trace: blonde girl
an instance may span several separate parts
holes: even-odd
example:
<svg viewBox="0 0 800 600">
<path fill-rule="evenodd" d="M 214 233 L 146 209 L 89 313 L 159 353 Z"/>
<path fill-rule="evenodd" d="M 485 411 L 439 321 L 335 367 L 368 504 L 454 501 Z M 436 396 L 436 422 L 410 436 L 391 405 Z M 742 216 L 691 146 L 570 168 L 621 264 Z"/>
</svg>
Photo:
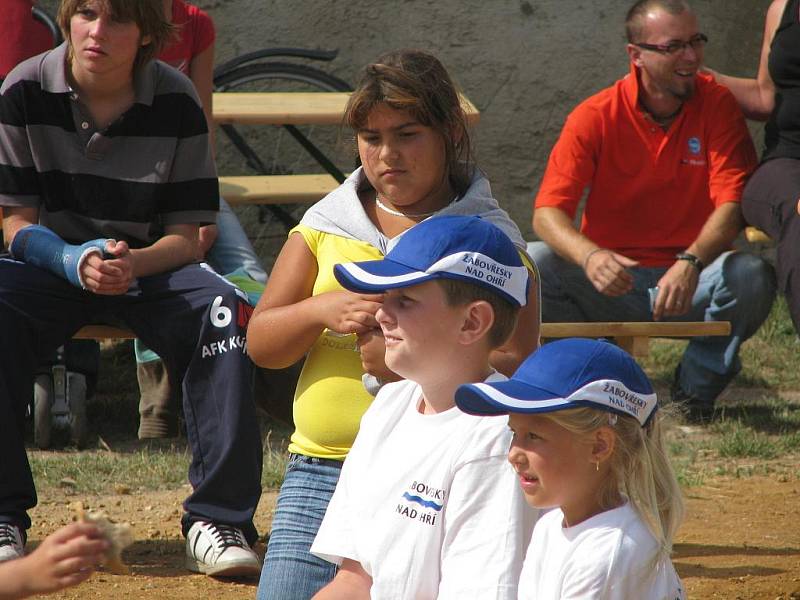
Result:
<svg viewBox="0 0 800 600">
<path fill-rule="evenodd" d="M 560 600 L 568 598 L 615 600 L 631 599 L 682 600 L 686 595 L 669 558 L 673 539 L 684 513 L 680 489 L 666 453 L 656 396 L 646 375 L 628 354 L 606 341 L 567 339 L 548 344 L 527 359 L 508 382 L 464 385 L 456 392 L 456 404 L 467 413 L 483 415 L 508 413 L 513 439 L 508 459 L 519 476 L 519 483 L 529 503 L 536 508 L 553 508 L 537 522 L 521 575 L 519 599 Z"/>
</svg>

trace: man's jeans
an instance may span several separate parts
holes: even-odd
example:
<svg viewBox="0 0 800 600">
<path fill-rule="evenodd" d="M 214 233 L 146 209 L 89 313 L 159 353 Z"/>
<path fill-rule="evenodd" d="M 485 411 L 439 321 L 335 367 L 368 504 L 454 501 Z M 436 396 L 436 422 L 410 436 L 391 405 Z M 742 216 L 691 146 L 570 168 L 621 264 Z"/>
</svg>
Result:
<svg viewBox="0 0 800 600">
<path fill-rule="evenodd" d="M 257 595 L 257 600 L 307 600 L 333 579 L 337 569 L 335 565 L 313 555 L 309 552 L 335 489 L 341 472 L 341 462 L 291 454 L 278 498 Z"/>
<path fill-rule="evenodd" d="M 702 403 L 711 403 L 741 369 L 738 353 L 740 345 L 754 334 L 769 314 L 775 296 L 776 284 L 774 270 L 767 262 L 751 254 L 736 252 L 725 252 L 703 270 L 688 313 L 680 317 L 664 319 L 668 321 L 731 321 L 731 336 L 700 336 L 691 338 L 680 364 L 678 384 L 685 394 L 696 398 Z M 609 297 L 597 291 L 581 267 L 559 257 L 543 242 L 532 242 L 527 245 L 529 253 L 538 266 L 541 278 L 543 322 L 652 321 L 648 289 L 656 287 L 667 267 L 640 267 L 629 269 L 634 278 L 634 289 L 621 297 Z"/>
<path fill-rule="evenodd" d="M 247 236 L 238 218 L 229 205 L 224 199 L 220 197 L 217 218 L 218 235 L 205 260 L 219 273 L 225 276 L 238 270 L 242 270 L 252 279 L 265 285 L 267 281 L 267 275 Z"/>
</svg>

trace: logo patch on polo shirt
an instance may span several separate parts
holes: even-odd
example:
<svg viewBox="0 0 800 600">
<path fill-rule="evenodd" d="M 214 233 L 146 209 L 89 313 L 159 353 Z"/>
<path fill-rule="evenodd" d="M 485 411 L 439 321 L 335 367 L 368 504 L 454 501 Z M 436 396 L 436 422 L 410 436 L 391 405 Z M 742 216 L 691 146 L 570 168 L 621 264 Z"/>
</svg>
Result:
<svg viewBox="0 0 800 600">
<path fill-rule="evenodd" d="M 702 148 L 700 138 L 696 137 L 689 138 L 687 143 L 689 151 L 693 154 L 696 155 L 700 154 Z"/>
</svg>

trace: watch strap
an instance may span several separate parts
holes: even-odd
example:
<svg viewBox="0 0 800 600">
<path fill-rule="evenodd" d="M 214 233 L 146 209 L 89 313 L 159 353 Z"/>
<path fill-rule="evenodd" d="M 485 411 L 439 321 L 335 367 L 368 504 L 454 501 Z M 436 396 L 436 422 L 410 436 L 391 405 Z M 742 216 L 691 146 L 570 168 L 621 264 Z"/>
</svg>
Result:
<svg viewBox="0 0 800 600">
<path fill-rule="evenodd" d="M 680 252 L 674 256 L 678 260 L 684 260 L 689 262 L 700 272 L 704 269 L 705 265 L 697 256 L 688 252 Z"/>
</svg>

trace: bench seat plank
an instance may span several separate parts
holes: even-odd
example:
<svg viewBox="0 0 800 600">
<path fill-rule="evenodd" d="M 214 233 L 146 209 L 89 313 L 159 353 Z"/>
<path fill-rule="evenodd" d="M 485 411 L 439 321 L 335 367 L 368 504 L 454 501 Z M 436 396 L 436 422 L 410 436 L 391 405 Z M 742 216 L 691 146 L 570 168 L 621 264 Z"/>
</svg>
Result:
<svg viewBox="0 0 800 600">
<path fill-rule="evenodd" d="M 764 232 L 756 227 L 749 226 L 745 228 L 745 236 L 746 240 L 750 243 L 760 243 L 767 244 L 772 243 L 772 239 Z"/>
<path fill-rule="evenodd" d="M 669 337 L 718 336 L 729 335 L 731 330 L 730 322 L 598 322 L 596 323 L 542 323 L 540 332 L 543 338 L 585 337 L 592 338 L 614 338 L 618 345 L 634 357 L 646 357 L 649 352 L 649 342 L 652 337 Z"/>
<path fill-rule="evenodd" d="M 136 336 L 128 329 L 119 327 L 102 325 L 89 325 L 81 328 L 73 337 L 73 339 L 92 339 L 96 340 L 117 339 L 134 339 Z"/>
<path fill-rule="evenodd" d="M 325 174 L 299 174 L 295 175 L 246 176 L 227 176 L 219 178 L 220 195 L 231 205 L 243 205 L 313 203 L 319 200 L 329 193 L 339 185 L 331 175 Z"/>
<path fill-rule="evenodd" d="M 542 323 L 541 328 L 541 337 L 546 338 L 583 337 L 596 338 L 601 337 L 614 338 L 620 346 L 632 355 L 639 357 L 646 356 L 649 351 L 649 342 L 651 337 L 686 337 L 711 335 L 715 336 L 730 335 L 730 322 L 602 322 L 600 323 Z M 117 327 L 98 325 L 91 325 L 81 329 L 74 337 L 78 339 L 131 339 L 135 336 L 130 331 Z"/>
<path fill-rule="evenodd" d="M 231 91 L 213 93 L 213 120 L 218 124 L 283 125 L 340 125 L 350 94 L 346 92 L 239 92 Z M 462 94 L 461 99 L 468 122 L 473 126 L 479 121 L 480 113 L 471 101 Z"/>
<path fill-rule="evenodd" d="M 541 323 L 541 336 L 546 338 L 581 337 L 688 337 L 704 335 L 730 335 L 730 322 L 597 322 L 587 323 Z"/>
</svg>

